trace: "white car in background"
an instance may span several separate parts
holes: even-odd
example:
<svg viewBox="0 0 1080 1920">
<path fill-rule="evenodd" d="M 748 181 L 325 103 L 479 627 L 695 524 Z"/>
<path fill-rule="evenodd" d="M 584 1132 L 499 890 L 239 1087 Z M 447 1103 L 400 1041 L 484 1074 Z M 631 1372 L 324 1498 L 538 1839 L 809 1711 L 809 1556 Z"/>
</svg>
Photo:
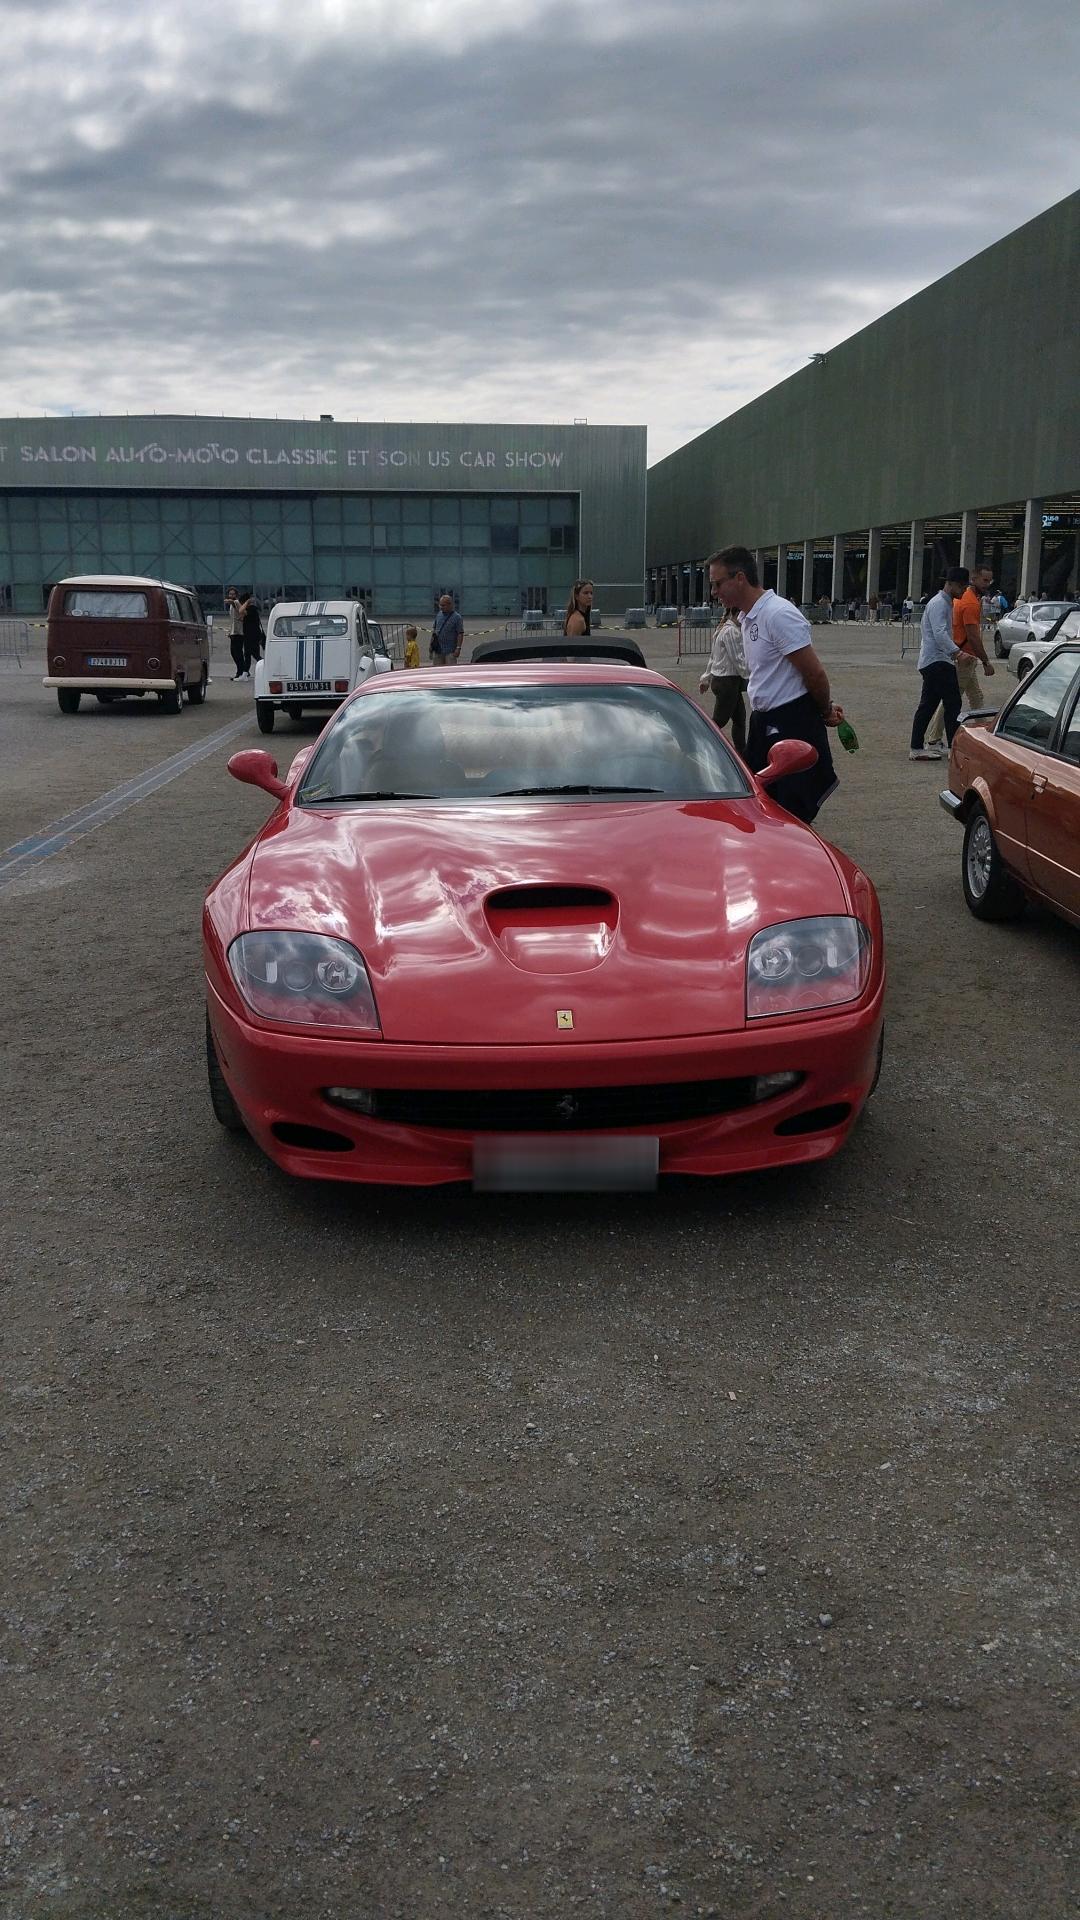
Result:
<svg viewBox="0 0 1080 1920">
<path fill-rule="evenodd" d="M 255 669 L 254 688 L 257 723 L 261 732 L 272 733 L 277 714 L 283 712 L 297 722 L 307 714 L 324 718 L 371 676 L 392 671 L 381 628 L 369 619 L 358 601 L 328 600 L 275 604 L 269 614 L 264 652 Z"/>
<path fill-rule="evenodd" d="M 1066 612 L 1076 603 L 1068 599 L 1036 599 L 1018 600 L 1014 606 L 994 622 L 993 641 L 995 654 L 998 658 L 1007 659 L 1016 643 L 1043 641 L 1062 613 Z"/>
<path fill-rule="evenodd" d="M 1080 637 L 1080 604 L 1066 601 L 1058 603 L 1037 603 L 1041 606 L 1054 604 L 1059 610 L 1055 619 L 1040 638 L 1027 637 L 1015 643 L 1009 650 L 1007 666 L 1009 672 L 1022 681 L 1062 641 Z"/>
</svg>

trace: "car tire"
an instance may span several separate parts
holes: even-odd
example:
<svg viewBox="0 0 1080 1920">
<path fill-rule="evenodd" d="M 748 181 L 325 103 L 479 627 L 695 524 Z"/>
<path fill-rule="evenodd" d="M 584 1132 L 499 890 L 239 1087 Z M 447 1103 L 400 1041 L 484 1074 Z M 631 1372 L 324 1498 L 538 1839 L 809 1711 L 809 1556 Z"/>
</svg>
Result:
<svg viewBox="0 0 1080 1920">
<path fill-rule="evenodd" d="M 999 631 L 995 631 L 994 636 L 994 647 L 997 659 L 1006 659 L 1008 650 L 1003 641 Z"/>
<path fill-rule="evenodd" d="M 59 688 L 56 693 L 60 712 L 64 714 L 73 714 L 79 711 L 81 695 L 78 690 L 67 688 Z"/>
<path fill-rule="evenodd" d="M 264 734 L 269 734 L 273 732 L 275 723 L 275 709 L 271 702 L 256 700 L 256 717 L 259 730 Z"/>
<path fill-rule="evenodd" d="M 184 682 L 179 679 L 171 691 L 163 692 L 158 695 L 159 703 L 163 711 L 173 715 L 181 713 L 183 709 Z"/>
<path fill-rule="evenodd" d="M 220 1125 L 228 1131 L 238 1133 L 245 1130 L 243 1119 L 222 1072 L 215 1047 L 208 1013 L 205 1025 L 206 1057 L 208 1083 L 211 1103 L 214 1114 Z"/>
<path fill-rule="evenodd" d="M 962 854 L 962 879 L 966 903 L 974 916 L 986 921 L 1002 921 L 1016 918 L 1024 911 L 1025 897 L 1020 886 L 1004 866 L 986 813 L 982 805 L 975 805 L 967 820 Z"/>
<path fill-rule="evenodd" d="M 1022 681 L 1032 672 L 1034 663 L 1031 660 L 1023 659 L 1017 663 L 1017 677 L 1018 683 Z"/>
<path fill-rule="evenodd" d="M 205 702 L 208 679 L 208 670 L 205 666 L 196 685 L 188 686 L 187 693 L 189 704 L 194 705 L 201 705 Z"/>
</svg>

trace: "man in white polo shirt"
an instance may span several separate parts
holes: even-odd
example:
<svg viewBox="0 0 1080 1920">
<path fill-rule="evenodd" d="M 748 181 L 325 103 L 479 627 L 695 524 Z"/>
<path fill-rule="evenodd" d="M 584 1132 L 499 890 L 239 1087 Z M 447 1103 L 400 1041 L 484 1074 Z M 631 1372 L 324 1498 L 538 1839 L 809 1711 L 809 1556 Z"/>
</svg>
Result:
<svg viewBox="0 0 1080 1920">
<path fill-rule="evenodd" d="M 729 546 L 711 556 L 708 563 L 712 597 L 740 616 L 749 677 L 750 720 L 746 756 L 751 769 L 760 772 L 777 740 L 802 739 L 817 749 L 817 764 L 804 772 L 780 779 L 771 790 L 772 797 L 803 821 L 811 822 L 825 798 L 838 786 L 826 729 L 843 719 L 843 708 L 833 704 L 827 674 L 812 643 L 809 623 L 792 603 L 761 587 L 753 554 L 745 547 Z"/>
</svg>

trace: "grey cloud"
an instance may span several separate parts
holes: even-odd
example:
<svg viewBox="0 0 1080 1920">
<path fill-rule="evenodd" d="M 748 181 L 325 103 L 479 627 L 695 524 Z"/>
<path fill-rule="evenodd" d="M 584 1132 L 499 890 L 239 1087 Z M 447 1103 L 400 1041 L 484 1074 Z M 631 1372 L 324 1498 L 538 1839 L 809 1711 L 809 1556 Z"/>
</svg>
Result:
<svg viewBox="0 0 1080 1920">
<path fill-rule="evenodd" d="M 1078 145 L 1065 60 L 1072 10 L 1041 0 L 1022 17 L 962 0 L 948 13 L 924 0 L 906 8 L 869 4 L 608 6 L 599 37 L 576 8 L 552 5 L 532 27 L 471 42 L 455 54 L 421 43 L 375 49 L 359 30 L 328 41 L 245 39 L 204 13 L 188 59 L 199 86 L 151 90 L 137 37 L 110 38 L 111 7 L 99 0 L 100 71 L 84 74 L 73 110 L 32 120 L 16 112 L 0 136 L 0 237 L 14 299 L 3 311 L 7 345 L 0 411 L 75 392 L 81 406 L 194 409 L 212 404 L 290 412 L 314 392 L 334 411 L 375 415 L 463 417 L 462 400 L 486 415 L 547 418 L 556 409 L 649 420 L 656 454 L 1058 198 L 1069 186 L 1062 159 Z M 40 76 L 26 73 L 26 105 L 38 98 Z"/>
</svg>

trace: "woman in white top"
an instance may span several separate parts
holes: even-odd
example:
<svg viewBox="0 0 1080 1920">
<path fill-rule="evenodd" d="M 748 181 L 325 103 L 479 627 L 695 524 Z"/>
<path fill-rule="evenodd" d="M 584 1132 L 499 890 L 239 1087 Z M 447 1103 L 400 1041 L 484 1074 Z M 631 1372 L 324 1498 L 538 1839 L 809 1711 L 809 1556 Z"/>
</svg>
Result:
<svg viewBox="0 0 1080 1920">
<path fill-rule="evenodd" d="M 704 693 L 711 689 L 714 696 L 713 722 L 722 729 L 730 720 L 733 743 L 740 756 L 746 758 L 746 717 L 743 697 L 748 683 L 748 674 L 740 625 L 737 616 L 721 609 L 723 617 L 719 626 L 715 629 L 708 663 L 699 683 L 699 690 Z"/>
</svg>

